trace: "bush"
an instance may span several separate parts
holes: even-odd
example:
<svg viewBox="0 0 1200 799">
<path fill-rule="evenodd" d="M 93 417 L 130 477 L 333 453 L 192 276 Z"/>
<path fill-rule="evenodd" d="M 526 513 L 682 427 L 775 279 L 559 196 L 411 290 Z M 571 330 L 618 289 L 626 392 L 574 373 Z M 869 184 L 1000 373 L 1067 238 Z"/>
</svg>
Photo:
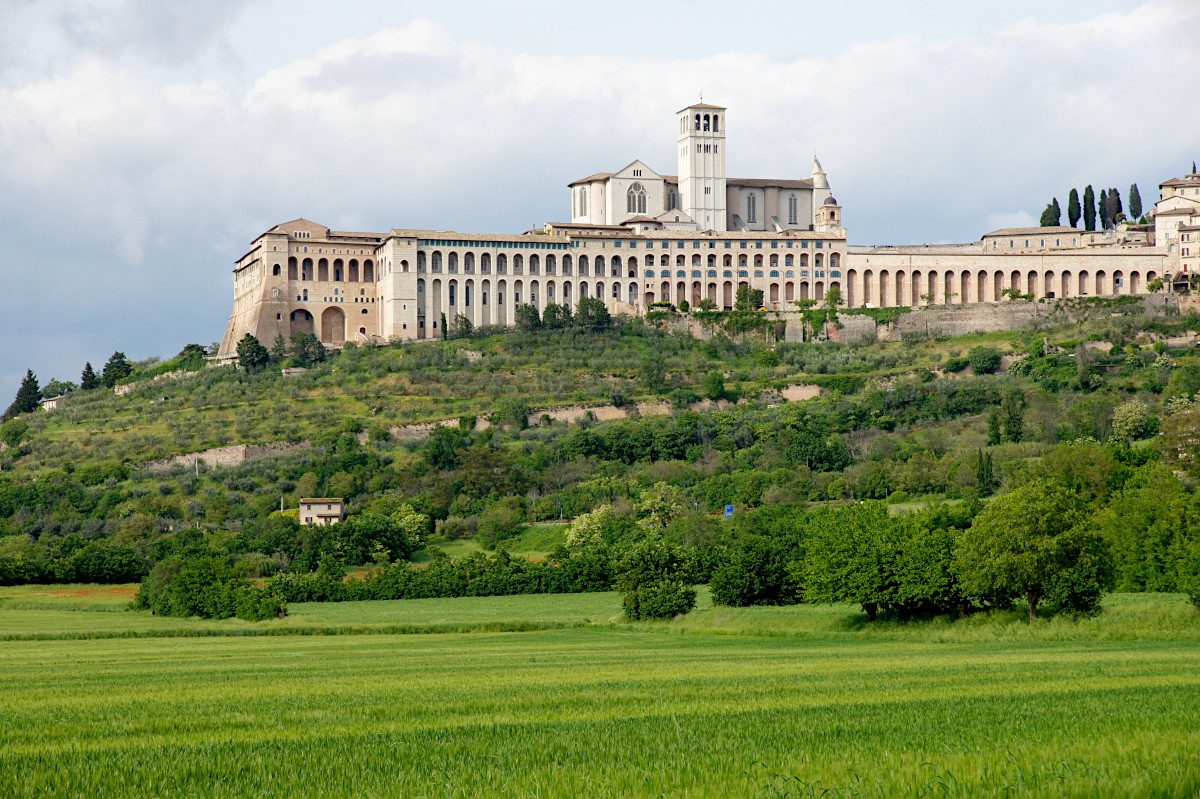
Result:
<svg viewBox="0 0 1200 799">
<path fill-rule="evenodd" d="M 623 606 L 628 620 L 670 618 L 690 611 L 695 606 L 696 592 L 684 582 L 687 566 L 686 559 L 678 548 L 659 536 L 653 536 L 633 546 L 621 560 L 618 569 L 617 586 L 623 595 Z"/>
<path fill-rule="evenodd" d="M 960 357 L 946 359 L 944 366 L 944 371 L 948 373 L 955 373 L 960 372 L 967 367 L 970 363 L 969 359 Z"/>
<path fill-rule="evenodd" d="M 1001 355 L 996 349 L 982 346 L 976 346 L 969 351 L 967 360 L 975 373 L 979 375 L 995 373 L 999 369 L 1001 361 Z"/>
<path fill-rule="evenodd" d="M 788 569 L 788 559 L 785 545 L 777 540 L 760 536 L 753 536 L 739 541 L 727 561 L 716 569 L 710 581 L 713 603 L 723 605 L 737 606 L 793 604 L 799 591 Z"/>
</svg>

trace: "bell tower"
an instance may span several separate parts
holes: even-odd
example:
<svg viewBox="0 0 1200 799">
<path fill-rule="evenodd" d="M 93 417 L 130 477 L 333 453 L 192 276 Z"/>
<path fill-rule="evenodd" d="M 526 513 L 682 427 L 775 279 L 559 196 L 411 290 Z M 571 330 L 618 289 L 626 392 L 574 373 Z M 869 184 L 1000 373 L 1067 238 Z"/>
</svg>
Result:
<svg viewBox="0 0 1200 799">
<path fill-rule="evenodd" d="M 726 231 L 726 200 L 725 143 L 726 120 L 725 108 L 700 102 L 677 112 L 679 202 L 681 209 L 691 216 L 699 230 Z"/>
</svg>

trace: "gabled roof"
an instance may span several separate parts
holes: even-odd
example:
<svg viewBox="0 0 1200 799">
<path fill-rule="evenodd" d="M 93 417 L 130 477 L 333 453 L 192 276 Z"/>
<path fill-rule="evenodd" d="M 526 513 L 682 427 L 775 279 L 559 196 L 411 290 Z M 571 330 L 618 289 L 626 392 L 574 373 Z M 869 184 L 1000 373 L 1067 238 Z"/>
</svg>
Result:
<svg viewBox="0 0 1200 799">
<path fill-rule="evenodd" d="M 588 183 L 605 180 L 612 177 L 614 173 L 608 172 L 599 172 L 584 178 L 572 182 L 568 184 L 568 187 L 572 187 L 579 184 Z"/>
<path fill-rule="evenodd" d="M 1037 227 L 1008 228 L 996 230 L 985 234 L 982 238 L 1000 236 L 1050 234 L 1073 233 L 1080 233 L 1091 232 L 1068 226 L 1050 226 L 1042 227 Z"/>
<path fill-rule="evenodd" d="M 699 103 L 687 106 L 677 112 L 678 113 L 692 109 L 724 110 L 728 110 L 724 107 L 701 102 Z"/>
<path fill-rule="evenodd" d="M 1190 186 L 1200 184 L 1200 174 L 1194 174 L 1183 177 L 1171 179 L 1159 184 L 1160 188 L 1165 187 Z"/>
</svg>

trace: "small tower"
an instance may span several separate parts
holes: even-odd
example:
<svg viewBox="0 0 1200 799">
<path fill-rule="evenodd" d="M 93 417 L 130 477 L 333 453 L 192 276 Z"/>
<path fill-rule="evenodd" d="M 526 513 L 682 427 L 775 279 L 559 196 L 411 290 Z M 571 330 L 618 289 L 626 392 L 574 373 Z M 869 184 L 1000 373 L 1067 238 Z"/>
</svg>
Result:
<svg viewBox="0 0 1200 799">
<path fill-rule="evenodd" d="M 818 223 L 818 217 L 826 200 L 832 196 L 827 176 L 815 154 L 814 156 L 811 177 L 813 189 L 812 194 L 813 224 L 815 228 Z"/>
<path fill-rule="evenodd" d="M 694 220 L 699 230 L 726 231 L 725 107 L 699 103 L 680 110 L 677 114 L 678 138 L 678 175 L 680 207 Z"/>
<path fill-rule="evenodd" d="M 814 223 L 814 229 L 819 232 L 832 232 L 840 230 L 842 226 L 841 207 L 833 196 L 829 194 L 816 211 Z"/>
</svg>

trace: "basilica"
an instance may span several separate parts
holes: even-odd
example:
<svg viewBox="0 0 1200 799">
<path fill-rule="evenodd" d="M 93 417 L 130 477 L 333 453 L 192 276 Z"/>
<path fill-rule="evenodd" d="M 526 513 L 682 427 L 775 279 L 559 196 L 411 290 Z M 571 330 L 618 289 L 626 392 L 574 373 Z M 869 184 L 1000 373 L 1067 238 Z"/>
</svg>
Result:
<svg viewBox="0 0 1200 799">
<path fill-rule="evenodd" d="M 442 337 L 444 326 L 461 314 L 476 326 L 513 324 L 517 305 L 573 304 L 586 297 L 602 299 L 613 313 L 643 314 L 657 304 L 730 309 L 741 285 L 761 290 L 766 310 L 793 311 L 797 300 L 821 301 L 834 286 L 849 307 L 881 307 L 1005 302 L 1014 294 L 1044 298 L 1143 293 L 1156 279 L 1179 280 L 1200 270 L 1200 174 L 1165 181 L 1151 228 L 1090 232 L 1070 227 L 1005 229 L 987 234 L 979 241 L 953 245 L 877 247 L 848 246 L 841 208 L 831 192 L 829 180 L 815 156 L 808 179 L 731 178 L 725 175 L 727 108 L 699 102 L 676 112 L 677 175 L 661 174 L 639 159 L 614 172 L 599 172 L 570 183 L 570 219 L 518 234 L 487 234 L 395 228 L 386 233 L 338 231 L 304 219 L 280 224 L 258 236 L 234 267 L 234 307 L 221 346 L 221 355 L 231 355 L 247 332 L 265 342 L 311 331 L 328 345 Z"/>
</svg>

